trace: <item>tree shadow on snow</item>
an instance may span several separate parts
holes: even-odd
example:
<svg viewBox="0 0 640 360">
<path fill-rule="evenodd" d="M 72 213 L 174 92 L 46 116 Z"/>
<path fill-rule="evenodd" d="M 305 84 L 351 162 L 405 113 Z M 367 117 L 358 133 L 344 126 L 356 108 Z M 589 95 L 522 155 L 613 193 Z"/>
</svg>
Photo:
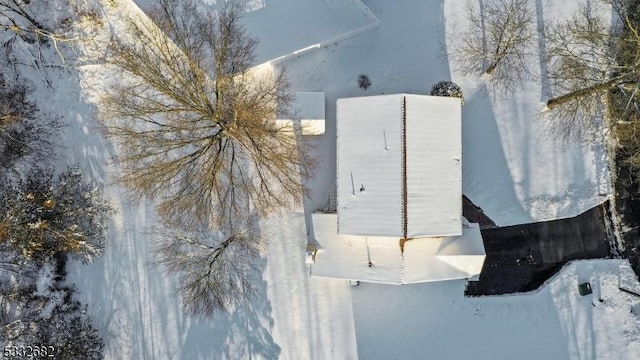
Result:
<svg viewBox="0 0 640 360">
<path fill-rule="evenodd" d="M 462 135 L 462 157 L 463 193 L 484 210 L 485 213 L 499 225 L 531 222 L 532 218 L 522 207 L 516 194 L 512 177 L 503 148 L 501 136 L 486 88 L 482 86 L 478 92 L 467 97 L 463 108 Z"/>
<path fill-rule="evenodd" d="M 552 95 L 551 87 L 549 78 L 547 46 L 544 31 L 545 33 L 544 9 L 543 0 L 536 0 L 535 7 L 537 25 L 538 49 L 540 68 L 541 96 L 541 101 L 547 101 Z"/>
<path fill-rule="evenodd" d="M 97 110 L 95 105 L 86 100 L 86 95 L 82 88 L 82 78 L 78 71 L 73 68 L 66 71 L 61 71 L 53 77 L 53 82 L 56 86 L 53 106 L 58 114 L 62 116 L 65 126 L 62 131 L 59 141 L 64 152 L 61 161 L 66 165 L 78 165 L 84 176 L 85 180 L 101 187 L 108 181 L 106 177 L 106 167 L 107 161 L 113 153 L 113 148 L 101 133 L 100 125 L 97 119 Z"/>
<path fill-rule="evenodd" d="M 271 304 L 267 296 L 267 284 L 263 277 L 267 263 L 267 258 L 263 256 L 256 263 L 256 271 L 253 275 L 253 282 L 256 292 L 254 297 L 241 303 L 229 313 L 218 313 L 205 322 L 195 322 L 187 329 L 180 359 L 251 359 L 255 358 L 274 359 L 278 358 L 281 350 L 274 340 L 271 334 L 274 324 L 271 314 L 272 310 Z M 257 225 L 256 230 L 260 231 Z"/>
</svg>

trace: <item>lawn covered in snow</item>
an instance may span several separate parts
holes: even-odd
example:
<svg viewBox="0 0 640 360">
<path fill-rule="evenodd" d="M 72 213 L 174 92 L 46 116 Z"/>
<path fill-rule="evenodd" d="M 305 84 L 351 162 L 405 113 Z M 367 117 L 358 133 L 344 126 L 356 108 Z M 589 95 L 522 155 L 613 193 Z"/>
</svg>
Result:
<svg viewBox="0 0 640 360">
<path fill-rule="evenodd" d="M 428 94 L 432 85 L 441 80 L 452 80 L 460 85 L 466 97 L 462 115 L 463 192 L 500 226 L 575 216 L 607 199 L 599 193 L 609 194 L 607 163 L 604 150 L 598 144 L 564 143 L 551 134 L 540 116 L 547 95 L 541 83 L 531 81 L 510 94 L 490 94 L 480 79 L 463 77 L 449 62 L 449 52 L 465 23 L 466 1 L 418 1 L 404 0 L 392 3 L 382 0 L 363 1 L 380 21 L 378 28 L 350 40 L 288 60 L 284 62 L 296 91 L 326 91 L 326 135 L 316 142 L 321 165 L 312 184 L 312 209 L 321 207 L 335 186 L 335 138 L 336 102 L 338 98 L 396 93 Z M 549 22 L 572 11 L 577 0 L 561 6 L 550 1 L 537 1 L 535 6 L 540 8 L 542 20 Z M 373 84 L 366 90 L 359 89 L 356 80 L 359 74 L 366 74 Z M 536 58 L 531 64 L 533 72 L 541 72 Z"/>
<path fill-rule="evenodd" d="M 626 268 L 620 261 L 586 262 L 572 265 L 545 288 L 533 294 L 495 298 L 463 298 L 463 281 L 397 287 L 367 284 L 352 289 L 346 281 L 312 278 L 304 262 L 305 218 L 295 214 L 265 221 L 261 227 L 269 244 L 258 277 L 259 294 L 253 302 L 239 307 L 235 312 L 204 320 L 182 316 L 173 280 L 152 264 L 150 239 L 146 231 L 154 222 L 152 202 L 131 203 L 126 192 L 111 182 L 114 169 L 105 163 L 114 155 L 111 146 L 97 133 L 91 102 L 109 76 L 100 63 L 87 61 L 79 71 L 53 83 L 61 91 L 49 100 L 65 114 L 68 154 L 102 185 L 117 211 L 110 228 L 106 254 L 92 265 L 69 264 L 68 282 L 76 285 L 81 301 L 89 304 L 88 312 L 106 340 L 106 359 L 352 359 L 393 358 L 482 359 L 532 358 L 565 359 L 613 358 L 639 353 L 637 319 L 629 311 L 634 299 L 615 290 L 618 273 Z M 340 98 L 401 92 L 426 94 L 436 81 L 452 79 L 460 84 L 465 94 L 462 129 L 463 147 L 463 191 L 500 226 L 578 214 L 600 202 L 599 192 L 608 190 L 605 160 L 600 147 L 570 144 L 566 147 L 549 137 L 536 115 L 541 106 L 541 86 L 532 83 L 506 100 L 489 96 L 480 81 L 464 79 L 449 67 L 446 52 L 451 24 L 462 22 L 461 1 L 412 0 L 364 0 L 379 22 L 378 27 L 359 36 L 285 60 L 294 91 L 322 91 L 326 93 L 326 134 L 313 139 L 320 162 L 305 210 L 324 207 L 336 183 L 336 100 Z M 134 10 L 132 0 L 119 0 L 116 7 L 105 6 L 107 29 L 122 31 L 121 18 Z M 352 0 L 316 0 L 325 11 L 306 20 L 310 27 L 337 20 L 328 9 L 339 9 Z M 591 306 L 592 297 L 577 297 L 577 281 L 585 279 L 601 284 L 603 302 Z M 366 73 L 373 83 L 367 91 L 358 88 L 356 78 Z M 269 1 L 262 1 L 250 16 L 269 15 Z M 338 20 L 357 28 L 363 24 L 362 18 L 349 19 L 342 16 Z M 554 16 L 553 8 L 549 6 L 544 15 Z"/>
<path fill-rule="evenodd" d="M 537 291 L 525 294 L 490 297 L 466 298 L 462 296 L 465 281 L 454 281 L 396 286 L 372 284 L 362 284 L 352 291 L 353 306 L 359 357 L 363 359 L 524 359 L 636 359 L 640 350 L 640 296 L 628 294 L 617 289 L 621 280 L 635 279 L 635 275 L 626 260 L 592 260 L 571 262 L 558 274 Z M 581 297 L 578 292 L 578 283 L 591 282 L 593 294 Z"/>
</svg>

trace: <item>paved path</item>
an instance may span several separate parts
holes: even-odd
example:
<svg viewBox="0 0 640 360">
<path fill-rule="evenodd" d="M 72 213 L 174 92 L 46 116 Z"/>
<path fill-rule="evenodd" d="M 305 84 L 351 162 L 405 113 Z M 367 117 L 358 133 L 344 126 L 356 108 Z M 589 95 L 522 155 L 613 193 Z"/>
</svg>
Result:
<svg viewBox="0 0 640 360">
<path fill-rule="evenodd" d="M 466 295 L 493 295 L 534 290 L 559 270 L 566 262 L 577 259 L 607 258 L 612 256 L 609 244 L 612 239 L 607 224 L 609 202 L 606 202 L 576 217 L 564 219 L 482 230 L 487 257 L 478 282 L 470 282 Z"/>
<path fill-rule="evenodd" d="M 480 229 L 495 228 L 496 226 L 495 222 L 488 217 L 484 212 L 483 209 L 477 206 L 465 195 L 463 195 L 463 216 L 472 223 L 476 223 L 480 224 Z"/>
</svg>

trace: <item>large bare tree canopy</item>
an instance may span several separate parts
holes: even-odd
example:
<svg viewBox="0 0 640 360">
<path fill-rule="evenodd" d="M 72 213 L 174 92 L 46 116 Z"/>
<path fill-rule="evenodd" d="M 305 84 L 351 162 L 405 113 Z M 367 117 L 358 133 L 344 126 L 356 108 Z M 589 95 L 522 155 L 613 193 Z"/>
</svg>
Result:
<svg viewBox="0 0 640 360">
<path fill-rule="evenodd" d="M 626 111 L 637 111 L 637 95 L 640 76 L 640 29 L 638 25 L 638 7 L 635 0 L 599 0 L 583 3 L 576 14 L 566 22 L 551 26 L 547 33 L 550 79 L 555 97 L 548 100 L 547 105 L 554 124 L 561 135 L 566 138 L 573 137 L 582 138 L 601 123 L 606 114 L 604 109 L 609 105 L 607 96 L 614 92 L 618 93 L 617 98 Z M 608 14 L 614 13 L 613 20 Z"/>
<path fill-rule="evenodd" d="M 125 72 L 124 80 L 115 86 L 104 99 L 102 106 L 107 131 L 119 150 L 117 159 L 122 168 L 121 181 L 139 197 L 150 196 L 160 199 L 159 214 L 171 218 L 215 219 L 219 223 L 250 212 L 249 206 L 263 214 L 269 210 L 303 198 L 302 180 L 310 175 L 311 163 L 305 144 L 297 140 L 291 127 L 277 126 L 275 120 L 277 113 L 287 110 L 291 99 L 284 72 L 273 70 L 269 67 L 251 68 L 257 42 L 247 35 L 240 22 L 242 7 L 234 2 L 226 2 L 217 13 L 202 11 L 193 0 L 161 0 L 148 19 L 130 19 L 128 38 L 112 41 L 109 62 Z"/>
<path fill-rule="evenodd" d="M 529 0 L 485 0 L 479 2 L 479 6 L 469 5 L 467 10 L 468 26 L 460 36 L 460 45 L 452 51 L 453 61 L 464 74 L 487 74 L 487 84 L 499 91 L 505 92 L 520 84 L 531 75 L 526 60 L 536 34 L 534 26 L 535 15 Z"/>
<path fill-rule="evenodd" d="M 206 225 L 194 223 L 187 227 L 182 224 L 166 224 L 155 229 L 155 234 L 159 236 L 154 250 L 157 263 L 163 266 L 167 273 L 177 275 L 179 279 L 177 291 L 182 300 L 182 304 L 185 312 L 192 315 L 209 316 L 218 311 L 231 311 L 238 305 L 255 294 L 256 290 L 253 285 L 253 280 L 259 275 L 257 263 L 264 245 L 256 223 L 247 218 L 247 222 L 243 221 L 237 224 L 236 229 L 229 229 L 224 231 L 212 232 Z"/>
</svg>

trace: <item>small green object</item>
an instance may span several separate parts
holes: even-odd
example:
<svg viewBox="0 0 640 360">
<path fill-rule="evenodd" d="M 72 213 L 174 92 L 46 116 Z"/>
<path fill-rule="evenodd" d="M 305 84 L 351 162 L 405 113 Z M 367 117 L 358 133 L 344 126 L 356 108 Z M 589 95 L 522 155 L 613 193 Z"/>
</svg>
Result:
<svg viewBox="0 0 640 360">
<path fill-rule="evenodd" d="M 586 282 L 585 283 L 579 284 L 579 292 L 581 296 L 584 296 L 592 293 L 592 289 L 590 283 Z"/>
</svg>

